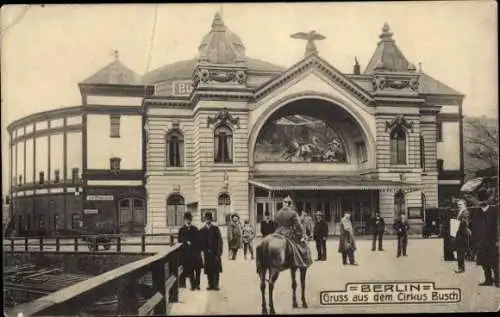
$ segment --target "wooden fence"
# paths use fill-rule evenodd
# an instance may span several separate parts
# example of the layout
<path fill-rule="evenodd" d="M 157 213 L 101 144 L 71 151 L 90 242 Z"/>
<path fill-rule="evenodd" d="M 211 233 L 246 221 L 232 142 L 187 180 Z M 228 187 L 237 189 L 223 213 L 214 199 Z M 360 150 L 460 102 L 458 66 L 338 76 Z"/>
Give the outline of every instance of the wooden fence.
<path fill-rule="evenodd" d="M 81 315 L 82 311 L 91 308 L 94 303 L 111 294 L 117 294 L 117 310 L 114 315 L 120 316 L 127 315 L 137 315 L 141 316 L 154 315 L 167 315 L 170 303 L 179 302 L 179 287 L 185 287 L 181 276 L 183 269 L 179 263 L 183 250 L 183 244 L 177 244 L 166 251 L 125 265 L 89 279 L 70 286 L 33 301 L 16 306 L 7 312 L 7 316 L 18 317 L 21 313 L 23 317 L 32 316 L 55 316 L 59 315 L 70 316 Z M 139 305 L 139 300 L 135 288 L 141 278 L 150 273 L 151 275 L 153 294 L 150 298 L 146 298 L 142 305 Z"/>
<path fill-rule="evenodd" d="M 91 251 L 98 251 L 101 245 L 106 251 L 116 244 L 116 252 L 122 252 L 122 248 L 128 246 L 140 246 L 140 252 L 145 253 L 147 246 L 173 246 L 177 241 L 177 234 L 148 234 L 134 235 L 104 234 L 94 235 L 63 236 L 51 237 L 3 237 L 3 243 L 4 251 L 8 250 L 13 251 L 47 251 L 69 251 L 78 252 L 81 247 L 87 247 Z M 64 246 L 71 246 L 71 249 L 61 250 Z M 156 238 L 156 241 L 148 241 L 148 238 Z M 157 241 L 162 238 L 164 241 Z M 126 241 L 128 240 L 136 240 L 134 241 Z"/>

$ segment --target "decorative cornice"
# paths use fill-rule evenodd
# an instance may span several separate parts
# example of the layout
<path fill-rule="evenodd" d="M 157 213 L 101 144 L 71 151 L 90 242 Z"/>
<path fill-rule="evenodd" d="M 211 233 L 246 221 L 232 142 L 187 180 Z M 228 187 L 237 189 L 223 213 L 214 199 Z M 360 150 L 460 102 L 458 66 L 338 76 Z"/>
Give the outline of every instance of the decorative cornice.
<path fill-rule="evenodd" d="M 207 126 L 208 128 L 211 124 L 216 125 L 224 125 L 228 123 L 239 128 L 239 117 L 233 117 L 229 112 L 227 108 L 223 108 L 223 110 L 221 110 L 217 116 L 213 117 L 208 117 L 207 120 Z"/>
<path fill-rule="evenodd" d="M 406 93 L 419 94 L 419 77 L 418 73 L 400 73 L 384 72 L 378 73 L 378 72 L 373 75 L 372 83 L 374 92 L 374 94 L 394 93 L 399 94 L 408 94 Z"/>
<path fill-rule="evenodd" d="M 407 131 L 409 130 L 413 132 L 413 122 L 408 121 L 405 117 L 404 115 L 400 115 L 396 117 L 391 121 L 386 121 L 386 125 L 385 130 L 387 132 L 392 130 L 397 127 L 401 128 Z"/>
<path fill-rule="evenodd" d="M 283 86 L 309 69 L 317 69 L 336 83 L 353 94 L 364 103 L 371 104 L 373 101 L 372 97 L 368 94 L 360 87 L 335 69 L 325 61 L 315 54 L 314 54 L 300 61 L 280 76 L 266 83 L 258 89 L 256 91 L 253 96 L 254 100 L 260 99 Z"/>

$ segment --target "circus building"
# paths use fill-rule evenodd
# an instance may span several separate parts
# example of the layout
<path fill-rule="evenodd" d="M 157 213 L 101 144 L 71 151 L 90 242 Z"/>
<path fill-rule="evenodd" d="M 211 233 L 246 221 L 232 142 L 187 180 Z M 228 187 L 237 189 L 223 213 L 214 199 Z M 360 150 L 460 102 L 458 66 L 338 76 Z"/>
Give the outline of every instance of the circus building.
<path fill-rule="evenodd" d="M 201 222 L 205 212 L 211 211 L 217 223 L 224 229 L 230 214 L 235 212 L 259 226 L 266 212 L 274 217 L 286 195 L 292 197 L 298 213 L 322 210 L 333 234 L 337 232 L 342 212 L 350 209 L 357 232 L 362 232 L 375 211 L 380 211 L 390 227 L 395 214 L 405 213 L 418 230 L 427 209 L 437 207 L 439 201 L 457 193 L 463 181 L 462 134 L 462 105 L 463 95 L 426 74 L 409 62 L 398 48 L 388 25 L 384 25 L 375 52 L 363 71 L 356 59 L 351 75 L 342 73 L 323 59 L 313 43 L 323 37 L 316 33 L 296 33 L 294 37 L 307 40 L 304 57 L 291 67 L 285 68 L 246 55 L 244 42 L 225 25 L 217 13 L 208 32 L 201 40 L 197 57 L 163 66 L 140 77 L 124 65 L 119 58 L 79 84 L 82 97 L 82 105 L 32 115 L 12 123 L 9 127 L 11 146 L 12 211 L 19 228 L 42 226 L 46 228 L 82 226 L 88 229 L 109 228 L 114 231 L 160 233 L 175 231 L 182 225 L 184 211 L 191 210 L 195 223 Z"/>

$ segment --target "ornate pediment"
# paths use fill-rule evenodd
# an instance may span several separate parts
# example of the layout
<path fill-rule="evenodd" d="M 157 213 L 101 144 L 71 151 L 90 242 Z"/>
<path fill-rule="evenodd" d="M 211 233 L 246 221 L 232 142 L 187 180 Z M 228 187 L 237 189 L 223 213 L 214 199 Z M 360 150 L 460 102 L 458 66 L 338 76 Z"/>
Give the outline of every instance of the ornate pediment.
<path fill-rule="evenodd" d="M 224 109 L 219 112 L 217 116 L 207 118 L 207 126 L 208 128 L 211 124 L 216 125 L 221 125 L 228 124 L 228 123 L 239 128 L 239 118 L 237 117 L 233 117 L 225 107 Z"/>
<path fill-rule="evenodd" d="M 413 122 L 408 121 L 404 116 L 405 115 L 400 115 L 396 117 L 391 121 L 386 121 L 386 125 L 385 132 L 392 131 L 394 128 L 399 127 L 406 131 L 408 131 L 408 130 L 413 132 Z"/>

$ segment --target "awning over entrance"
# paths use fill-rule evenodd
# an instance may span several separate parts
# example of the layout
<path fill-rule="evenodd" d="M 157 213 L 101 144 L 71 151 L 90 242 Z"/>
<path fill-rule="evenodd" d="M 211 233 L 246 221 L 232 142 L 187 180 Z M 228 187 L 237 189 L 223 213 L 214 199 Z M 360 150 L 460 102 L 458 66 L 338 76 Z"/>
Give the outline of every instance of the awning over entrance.
<path fill-rule="evenodd" d="M 274 191 L 301 190 L 394 190 L 415 191 L 421 189 L 421 185 L 402 182 L 372 179 L 365 178 L 358 176 L 277 176 L 257 176 L 250 180 L 249 183 L 267 190 Z"/>

